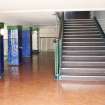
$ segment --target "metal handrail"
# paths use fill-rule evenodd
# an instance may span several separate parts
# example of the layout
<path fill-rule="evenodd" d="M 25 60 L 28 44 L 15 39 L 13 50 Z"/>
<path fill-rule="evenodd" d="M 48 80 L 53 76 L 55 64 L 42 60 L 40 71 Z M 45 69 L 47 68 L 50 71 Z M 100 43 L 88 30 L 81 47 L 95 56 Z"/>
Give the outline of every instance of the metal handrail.
<path fill-rule="evenodd" d="M 56 12 L 56 16 L 58 17 L 60 23 L 59 34 L 59 38 L 57 39 L 61 39 L 63 35 L 63 29 L 64 17 L 64 12 Z"/>
<path fill-rule="evenodd" d="M 58 17 L 60 23 L 59 32 L 59 36 L 56 40 L 55 43 L 56 41 L 55 48 L 55 75 L 56 79 L 60 79 L 60 75 L 61 73 L 60 72 L 61 66 L 62 52 L 62 44 L 63 30 L 64 30 L 63 27 L 64 15 L 63 11 L 62 13 L 56 12 L 56 16 Z"/>

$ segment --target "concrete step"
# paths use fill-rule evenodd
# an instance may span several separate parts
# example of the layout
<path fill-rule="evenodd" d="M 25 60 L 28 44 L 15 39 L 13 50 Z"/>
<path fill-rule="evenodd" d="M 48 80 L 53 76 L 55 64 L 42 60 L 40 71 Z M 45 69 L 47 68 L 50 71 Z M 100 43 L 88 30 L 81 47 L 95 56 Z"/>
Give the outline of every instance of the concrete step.
<path fill-rule="evenodd" d="M 65 50 L 105 50 L 105 46 L 63 46 L 62 49 Z"/>
<path fill-rule="evenodd" d="M 64 24 L 64 28 L 66 26 L 71 26 L 75 27 L 76 26 L 81 26 L 79 27 L 83 26 L 81 27 L 86 26 L 92 26 L 96 27 L 96 24 Z"/>
<path fill-rule="evenodd" d="M 94 20 L 86 20 L 78 19 L 80 20 L 75 19 L 71 19 L 69 20 L 64 20 L 64 22 L 94 22 Z"/>
<path fill-rule="evenodd" d="M 61 68 L 105 68 L 105 61 L 101 62 L 103 61 L 98 61 L 100 62 L 96 61 L 91 62 L 93 61 L 62 61 Z"/>
<path fill-rule="evenodd" d="M 76 26 L 80 25 L 83 26 L 81 25 L 90 26 L 96 26 L 96 23 L 64 23 L 64 25 L 75 25 Z"/>
<path fill-rule="evenodd" d="M 104 36 L 99 32 L 94 32 L 82 33 L 83 32 L 75 33 L 67 33 L 67 32 L 63 34 L 64 36 L 68 35 L 72 36 L 70 35 L 83 35 L 87 36 L 94 35 L 100 35 Z"/>
<path fill-rule="evenodd" d="M 63 42 L 105 42 L 105 39 L 103 38 L 63 38 Z"/>
<path fill-rule="evenodd" d="M 60 78 L 62 80 L 77 81 L 105 81 L 105 76 L 103 76 L 98 74 L 95 76 L 87 76 L 89 75 L 85 76 L 75 76 L 65 75 L 61 75 Z"/>
<path fill-rule="evenodd" d="M 90 36 L 82 35 L 64 35 L 63 38 L 103 38 L 103 36 L 101 35 L 88 35 Z"/>
<path fill-rule="evenodd" d="M 64 24 L 97 24 L 93 21 L 65 21 Z"/>
<path fill-rule="evenodd" d="M 92 19 L 66 19 L 63 21 L 95 21 Z"/>
<path fill-rule="evenodd" d="M 68 73 L 64 73 L 60 74 L 63 75 L 76 76 L 100 76 L 98 75 L 103 76 L 105 76 L 105 72 L 99 72 L 101 73 L 97 72 L 91 73 L 92 72 L 87 73 L 89 72 L 84 73 L 86 72 L 78 73 L 80 72 L 66 72 Z"/>
<path fill-rule="evenodd" d="M 105 56 L 96 56 L 90 55 L 92 56 L 87 55 L 89 56 L 85 55 L 86 56 L 80 55 L 74 55 L 76 56 L 70 55 L 72 56 L 68 55 L 63 55 L 62 57 L 62 61 L 105 61 Z"/>
<path fill-rule="evenodd" d="M 81 74 L 81 73 L 91 73 L 93 75 L 98 73 L 102 73 L 102 74 L 105 73 L 105 68 L 61 68 L 61 74 L 65 74 L 65 75 L 73 75 L 73 73 L 80 73 Z M 87 74 L 86 74 L 87 75 Z M 88 74 L 89 75 L 89 74 Z"/>
<path fill-rule="evenodd" d="M 75 29 L 68 28 L 64 28 L 64 31 L 98 31 L 98 29 L 96 28 L 77 28 L 79 29 L 73 28 Z"/>
<path fill-rule="evenodd" d="M 100 33 L 97 33 L 93 34 L 95 33 L 91 34 L 84 33 L 80 34 L 76 33 L 77 34 L 69 34 L 65 35 L 64 33 L 64 36 L 104 36 Z"/>
<path fill-rule="evenodd" d="M 96 22 L 93 20 L 81 20 L 83 19 L 79 20 L 73 20 L 69 19 L 71 20 L 64 20 L 64 22 Z"/>
<path fill-rule="evenodd" d="M 64 31 L 64 33 L 65 35 L 70 34 L 99 34 L 101 32 L 97 31 Z"/>
<path fill-rule="evenodd" d="M 82 29 L 80 28 L 84 29 L 91 28 L 89 29 L 94 28 L 98 29 L 97 26 L 64 26 L 64 28 L 69 29 Z"/>
<path fill-rule="evenodd" d="M 62 53 L 62 55 L 70 55 L 71 57 L 71 55 L 75 56 L 79 55 L 86 56 L 84 55 L 91 56 L 89 55 L 93 56 L 91 55 L 98 56 L 105 56 L 105 50 L 73 50 L 75 51 L 69 50 L 63 50 Z"/>
<path fill-rule="evenodd" d="M 61 75 L 65 75 L 74 76 L 105 76 L 105 71 L 103 72 L 95 72 L 95 70 L 93 74 L 93 72 L 72 72 L 68 71 L 70 72 L 61 72 Z"/>
<path fill-rule="evenodd" d="M 93 29 L 91 29 L 87 30 L 89 29 L 85 30 L 87 29 L 74 29 L 76 30 L 70 29 L 64 29 L 64 33 L 69 32 L 100 32 L 96 29 L 91 30 Z"/>
<path fill-rule="evenodd" d="M 63 42 L 63 44 L 62 42 L 63 46 L 105 46 L 105 42 Z"/>
<path fill-rule="evenodd" d="M 68 22 L 64 22 L 64 24 L 95 24 L 95 22 L 93 21 L 66 21 Z"/>

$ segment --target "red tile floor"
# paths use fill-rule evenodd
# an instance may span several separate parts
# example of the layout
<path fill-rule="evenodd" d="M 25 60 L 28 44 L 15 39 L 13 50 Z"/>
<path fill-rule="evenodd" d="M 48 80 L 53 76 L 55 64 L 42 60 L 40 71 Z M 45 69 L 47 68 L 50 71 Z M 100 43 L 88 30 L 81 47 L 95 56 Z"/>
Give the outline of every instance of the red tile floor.
<path fill-rule="evenodd" d="M 14 66 L 8 67 L 9 66 L 5 65 L 5 75 L 3 80 L 0 80 L 0 105 L 105 105 L 105 83 L 103 82 L 84 82 L 68 81 L 70 82 L 62 81 L 58 81 L 54 80 L 54 60 L 53 53 L 42 53 L 38 56 L 34 55 L 32 59 L 32 61 L 27 60 L 26 63 L 24 60 L 24 63 L 19 67 Z"/>

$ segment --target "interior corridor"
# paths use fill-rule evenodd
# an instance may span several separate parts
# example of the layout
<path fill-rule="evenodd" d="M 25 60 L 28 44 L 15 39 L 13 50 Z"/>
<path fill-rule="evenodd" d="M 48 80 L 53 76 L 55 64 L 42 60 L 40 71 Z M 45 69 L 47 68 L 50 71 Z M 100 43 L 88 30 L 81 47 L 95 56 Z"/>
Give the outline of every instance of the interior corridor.
<path fill-rule="evenodd" d="M 48 53 L 41 53 L 38 55 L 34 55 L 32 59 L 33 60 L 26 60 L 26 63 L 24 60 L 24 64 L 21 65 L 20 68 L 19 68 L 15 66 L 9 66 L 9 67 L 5 65 L 5 73 L 4 80 L 0 80 L 0 105 L 105 105 L 105 82 L 87 82 L 69 81 L 69 85 L 67 81 L 58 81 L 54 80 L 54 54 L 50 52 Z"/>

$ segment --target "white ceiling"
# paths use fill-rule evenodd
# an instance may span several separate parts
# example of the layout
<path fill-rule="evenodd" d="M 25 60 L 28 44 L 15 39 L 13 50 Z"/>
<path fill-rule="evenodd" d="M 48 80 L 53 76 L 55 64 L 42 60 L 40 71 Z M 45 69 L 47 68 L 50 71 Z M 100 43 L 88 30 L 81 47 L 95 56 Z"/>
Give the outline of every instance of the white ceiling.
<path fill-rule="evenodd" d="M 0 22 L 4 22 L 8 24 L 18 24 L 29 25 L 27 24 L 34 25 L 56 25 L 56 15 L 55 17 L 54 12 L 26 12 L 20 13 L 22 12 L 18 13 L 20 12 L 16 13 L 18 12 L 14 13 L 0 13 Z"/>
<path fill-rule="evenodd" d="M 0 0 L 0 10 L 3 11 L 19 10 L 46 10 L 50 9 L 48 10 L 52 9 L 50 10 L 54 9 L 53 10 L 57 9 L 56 10 L 65 9 L 72 10 L 70 9 L 74 10 L 81 9 L 81 10 L 85 10 L 89 9 L 87 10 L 93 9 L 91 10 L 95 9 L 96 11 L 96 9 L 100 10 L 105 9 L 105 0 Z"/>
<path fill-rule="evenodd" d="M 89 10 L 105 10 L 105 0 L 74 0 L 0 0 L 0 21 L 3 22 L 11 24 L 42 24 L 55 24 L 56 20 L 54 13 L 54 11 L 69 11 L 80 10 L 84 11 Z"/>

